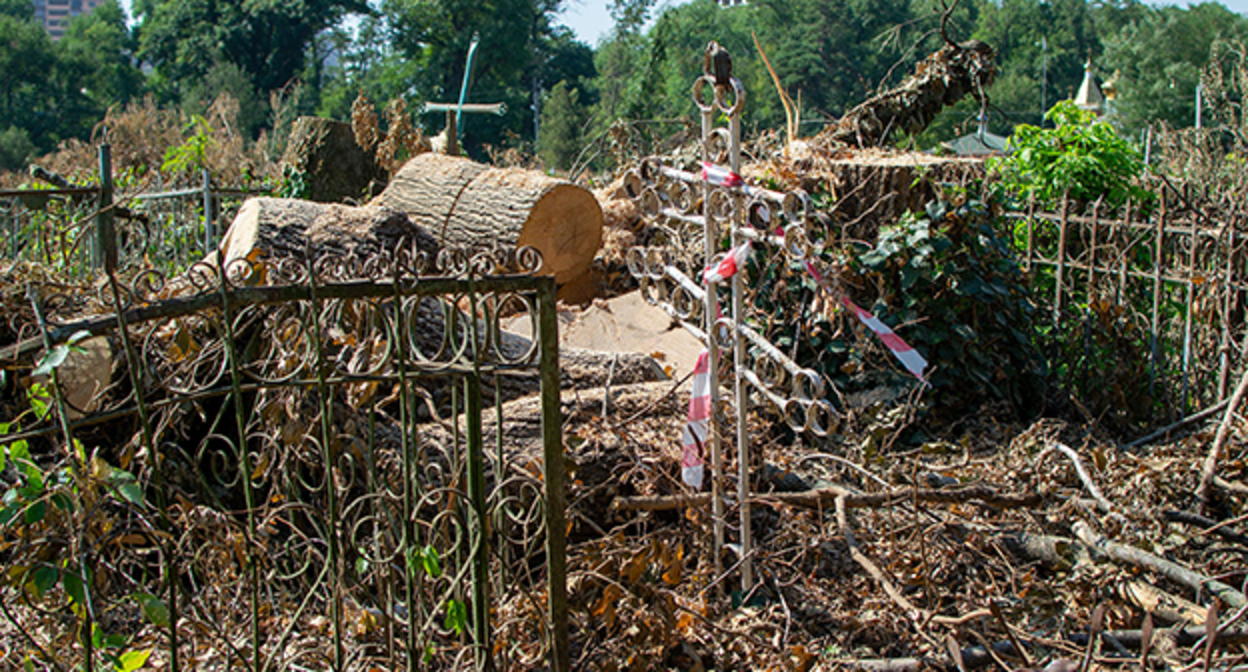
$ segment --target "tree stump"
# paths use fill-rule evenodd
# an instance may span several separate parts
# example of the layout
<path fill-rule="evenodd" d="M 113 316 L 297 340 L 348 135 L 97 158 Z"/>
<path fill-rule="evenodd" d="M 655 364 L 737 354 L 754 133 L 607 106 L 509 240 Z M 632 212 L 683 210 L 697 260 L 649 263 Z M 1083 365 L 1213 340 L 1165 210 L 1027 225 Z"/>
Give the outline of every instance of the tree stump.
<path fill-rule="evenodd" d="M 385 185 L 388 176 L 386 171 L 371 154 L 357 144 L 351 125 L 343 122 L 315 117 L 302 117 L 295 121 L 287 148 L 281 162 L 303 177 L 304 188 L 303 197 L 312 201 L 328 203 L 341 203 L 348 199 L 363 199 L 372 196 L 370 192 Z"/>

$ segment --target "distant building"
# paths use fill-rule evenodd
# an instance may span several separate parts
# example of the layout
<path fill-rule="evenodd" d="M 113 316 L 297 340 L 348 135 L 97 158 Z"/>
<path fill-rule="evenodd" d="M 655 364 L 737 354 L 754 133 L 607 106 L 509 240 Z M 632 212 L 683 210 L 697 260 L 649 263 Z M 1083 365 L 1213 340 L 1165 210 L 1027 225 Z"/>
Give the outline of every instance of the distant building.
<path fill-rule="evenodd" d="M 58 40 L 64 35 L 72 18 L 81 14 L 89 13 L 106 0 L 34 0 L 34 7 L 36 19 L 44 25 L 53 39 Z"/>
<path fill-rule="evenodd" d="M 959 156 L 979 157 L 990 156 L 999 156 L 1006 153 L 1007 145 L 1007 138 L 988 131 L 987 117 L 981 113 L 977 130 L 971 133 L 952 140 L 941 143 L 941 147 L 944 151 Z"/>
<path fill-rule="evenodd" d="M 1080 109 L 1091 111 L 1099 116 L 1106 112 L 1106 99 L 1092 72 L 1092 65 L 1090 59 L 1085 64 L 1085 72 L 1084 77 L 1074 101 Z"/>

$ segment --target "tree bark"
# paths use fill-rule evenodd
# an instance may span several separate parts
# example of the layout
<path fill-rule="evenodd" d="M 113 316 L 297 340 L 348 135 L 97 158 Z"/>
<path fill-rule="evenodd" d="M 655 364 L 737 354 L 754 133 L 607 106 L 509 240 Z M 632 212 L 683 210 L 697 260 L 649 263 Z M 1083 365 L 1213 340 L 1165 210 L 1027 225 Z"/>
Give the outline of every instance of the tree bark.
<path fill-rule="evenodd" d="M 602 210 L 591 192 L 569 182 L 547 176 L 539 172 L 512 168 L 492 168 L 461 158 L 429 153 L 415 157 L 396 174 L 384 192 L 369 204 L 398 209 L 408 214 L 416 224 L 429 231 L 440 246 L 470 246 L 496 243 L 503 246 L 531 246 L 540 250 L 544 258 L 541 273 L 554 275 L 561 285 L 586 273 L 601 243 L 602 233 Z"/>
<path fill-rule="evenodd" d="M 220 249 L 225 256 L 226 265 L 260 251 L 268 258 L 292 257 L 303 260 L 308 252 L 344 255 L 361 261 L 399 247 L 412 247 L 429 254 L 436 254 L 438 246 L 432 236 L 411 221 L 403 212 L 389 208 L 373 206 L 356 207 L 333 204 L 324 204 L 294 199 L 254 198 L 246 201 L 223 238 Z"/>
<path fill-rule="evenodd" d="M 387 180 L 387 172 L 372 155 L 357 144 L 351 125 L 347 123 L 318 117 L 302 117 L 295 121 L 291 133 L 291 138 L 282 159 L 283 166 L 288 166 L 302 177 L 305 190 L 302 196 L 312 201 L 328 203 L 341 203 L 348 199 L 365 199 L 376 193 L 373 189 L 381 190 Z"/>

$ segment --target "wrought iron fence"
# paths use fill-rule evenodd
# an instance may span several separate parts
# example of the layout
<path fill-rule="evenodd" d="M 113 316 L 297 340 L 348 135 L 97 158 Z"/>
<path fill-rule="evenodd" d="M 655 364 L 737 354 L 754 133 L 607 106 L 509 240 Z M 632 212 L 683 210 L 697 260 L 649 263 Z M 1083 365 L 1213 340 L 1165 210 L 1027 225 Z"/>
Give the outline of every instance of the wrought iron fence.
<path fill-rule="evenodd" d="M 168 274 L 182 271 L 211 251 L 222 230 L 246 197 L 259 192 L 214 186 L 207 171 L 203 171 L 201 186 L 135 194 L 114 191 L 109 145 L 101 145 L 98 183 L 94 186 L 76 186 L 51 175 L 58 188 L 0 190 L 0 254 L 10 259 L 30 261 L 61 271 L 66 278 L 84 278 L 114 262 L 118 268 L 153 268 Z"/>
<path fill-rule="evenodd" d="M 1243 359 L 1248 331 L 1244 329 L 1245 215 L 1241 204 L 1217 202 L 1186 187 L 1161 184 L 1156 202 L 1126 207 L 1122 212 L 1106 214 L 1099 202 L 1081 205 L 1067 199 L 1052 213 L 1035 209 L 1007 213 L 1011 238 L 1037 297 L 1048 303 L 1051 366 L 1080 394 L 1112 414 L 1125 414 L 1136 422 L 1167 418 L 1225 400 L 1229 378 Z"/>
<path fill-rule="evenodd" d="M 43 368 L 22 384 L 30 408 L 12 412 L 1 439 L 10 463 L 0 515 L 0 554 L 7 569 L 0 591 L 8 665 L 29 660 L 54 667 L 100 669 L 143 661 L 170 669 L 461 669 L 568 668 L 564 501 L 554 281 L 533 275 L 541 258 L 528 248 L 508 253 L 443 251 L 434 261 L 402 249 L 381 259 L 320 258 L 267 264 L 244 260 L 224 268 L 201 263 L 169 282 L 149 271 L 123 286 L 113 274 L 96 297 L 30 293 L 41 334 L 5 349 L 8 357 L 44 352 Z M 519 453 L 511 443 L 517 419 L 502 416 L 502 394 L 516 388 L 540 392 L 540 450 Z M 502 314 L 529 316 L 537 341 L 506 336 L 498 327 Z M 108 316 L 73 320 L 90 301 L 112 307 Z"/>
<path fill-rule="evenodd" d="M 768 340 L 772 335 L 751 325 L 773 323 L 759 317 L 757 294 L 763 278 L 776 273 L 774 269 L 809 260 L 814 251 L 809 235 L 815 221 L 809 197 L 799 190 L 783 193 L 747 185 L 740 176 L 741 144 L 740 115 L 746 100 L 745 89 L 721 60 L 695 80 L 691 95 L 701 114 L 702 171 L 689 173 L 653 157 L 625 176 L 625 188 L 656 232 L 649 246 L 630 249 L 627 261 L 646 301 L 664 309 L 707 346 L 707 390 L 705 404 L 709 409 L 705 437 L 693 421 L 693 401 L 690 414 L 693 445 L 699 448 L 704 439 L 711 467 L 710 483 L 716 569 L 725 544 L 726 507 L 723 445 L 727 439 L 736 445 L 738 542 L 743 592 L 753 588 L 750 493 L 751 444 L 748 425 L 751 389 L 774 406 L 794 431 L 826 437 L 839 412 L 825 397 L 824 379 L 815 371 L 801 365 Z M 731 379 L 733 389 L 732 414 L 722 413 L 720 376 Z M 731 245 L 727 253 L 719 250 L 725 237 Z M 733 426 L 736 437 L 729 437 L 723 426 Z M 716 119 L 726 119 L 727 125 L 716 127 Z M 720 359 L 720 349 L 733 353 Z"/>

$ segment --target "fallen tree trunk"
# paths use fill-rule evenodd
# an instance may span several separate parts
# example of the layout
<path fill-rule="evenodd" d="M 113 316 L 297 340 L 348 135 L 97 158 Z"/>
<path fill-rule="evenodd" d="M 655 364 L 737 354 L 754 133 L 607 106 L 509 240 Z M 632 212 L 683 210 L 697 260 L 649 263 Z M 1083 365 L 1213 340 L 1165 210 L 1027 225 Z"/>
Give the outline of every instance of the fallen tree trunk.
<path fill-rule="evenodd" d="M 394 208 L 408 214 L 415 223 L 430 232 L 439 246 L 480 246 L 494 243 L 507 247 L 531 246 L 540 250 L 544 258 L 541 273 L 554 275 L 560 286 L 586 273 L 600 245 L 602 236 L 602 211 L 592 193 L 574 184 L 534 171 L 510 168 L 493 168 L 461 158 L 432 153 L 414 157 L 394 176 L 389 185 L 370 205 Z"/>
<path fill-rule="evenodd" d="M 370 197 L 380 191 L 387 181 L 387 171 L 375 159 L 372 154 L 358 145 L 351 124 L 321 117 L 300 117 L 293 125 L 287 147 L 282 159 L 282 165 L 303 176 L 306 192 L 302 195 L 309 200 L 327 203 L 340 203 L 347 199 L 360 199 Z"/>
<path fill-rule="evenodd" d="M 224 236 L 220 248 L 227 266 L 239 259 L 246 259 L 258 250 L 268 259 L 289 258 L 304 259 L 310 251 L 314 257 L 324 254 L 341 255 L 360 261 L 400 247 L 412 247 L 431 255 L 436 253 L 439 247 L 433 237 L 397 209 L 374 206 L 356 207 L 334 204 L 326 204 L 294 199 L 254 198 L 246 201 Z"/>
<path fill-rule="evenodd" d="M 916 71 L 894 88 L 874 96 L 851 110 L 836 124 L 823 132 L 819 138 L 866 148 L 885 144 L 894 131 L 915 134 L 922 131 L 944 108 L 958 102 L 968 93 L 975 92 L 980 95 L 995 79 L 994 50 L 988 45 L 977 40 L 957 45 L 950 44 L 933 53 L 916 66 Z"/>

